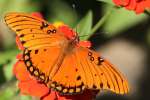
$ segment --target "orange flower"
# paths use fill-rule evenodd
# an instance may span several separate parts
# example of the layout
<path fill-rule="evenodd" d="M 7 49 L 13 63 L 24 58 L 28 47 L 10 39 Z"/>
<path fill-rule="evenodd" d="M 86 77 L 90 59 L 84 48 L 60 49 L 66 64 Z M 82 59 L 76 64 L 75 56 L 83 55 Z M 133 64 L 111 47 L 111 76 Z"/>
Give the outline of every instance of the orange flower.
<path fill-rule="evenodd" d="M 96 95 L 98 91 L 94 90 L 85 90 L 82 94 L 72 95 L 60 95 L 58 92 L 54 91 L 49 88 L 44 84 L 40 82 L 33 76 L 31 76 L 29 72 L 28 72 L 24 63 L 22 54 L 18 54 L 16 58 L 18 59 L 18 60 L 14 66 L 13 72 L 17 79 L 19 80 L 18 85 L 19 88 L 21 92 L 21 94 L 29 95 L 38 97 L 42 100 L 92 100 Z M 65 33 L 69 37 L 75 34 L 72 30 L 70 32 L 70 28 L 67 26 L 65 25 L 60 29 L 59 30 Z M 18 47 L 20 50 L 24 50 L 24 48 L 21 43 L 18 36 L 17 38 L 16 36 L 16 43 Z M 83 42 L 79 43 L 79 45 L 81 44 L 82 46 L 89 47 L 91 46 L 90 42 L 87 42 L 83 43 L 85 42 L 81 43 Z"/>
<path fill-rule="evenodd" d="M 134 11 L 138 14 L 143 13 L 145 9 L 150 9 L 150 0 L 113 0 L 114 3 L 118 6 L 122 6 L 129 10 L 133 10 Z"/>
<path fill-rule="evenodd" d="M 59 26 L 57 25 L 58 29 L 60 31 L 65 34 L 66 37 L 73 40 L 76 37 L 77 33 L 75 32 L 69 27 L 67 25 L 61 24 L 61 26 Z M 80 41 L 79 39 L 77 39 L 77 42 L 79 42 L 77 43 L 77 46 L 87 47 L 87 48 L 90 48 L 92 44 L 91 43 L 90 41 Z M 73 39 L 72 38 L 73 38 Z"/>

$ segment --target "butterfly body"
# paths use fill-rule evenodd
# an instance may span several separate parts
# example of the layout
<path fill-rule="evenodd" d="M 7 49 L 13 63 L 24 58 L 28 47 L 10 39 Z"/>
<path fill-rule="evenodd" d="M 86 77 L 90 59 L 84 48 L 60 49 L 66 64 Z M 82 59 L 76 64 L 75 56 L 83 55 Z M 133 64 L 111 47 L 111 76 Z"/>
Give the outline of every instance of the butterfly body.
<path fill-rule="evenodd" d="M 15 31 L 21 43 L 24 48 L 23 53 L 23 60 L 30 74 L 34 76 L 49 87 L 65 95 L 75 94 L 83 92 L 86 89 L 91 89 L 98 90 L 103 89 L 110 90 L 114 92 L 119 94 L 123 94 L 128 93 L 129 90 L 127 81 L 121 73 L 111 64 L 108 61 L 101 57 L 101 55 L 94 51 L 84 46 L 80 45 L 80 41 L 77 33 L 67 26 L 64 26 L 57 28 L 51 24 L 50 24 L 44 20 L 37 17 L 22 13 L 10 13 L 5 16 L 5 22 L 11 29 Z"/>

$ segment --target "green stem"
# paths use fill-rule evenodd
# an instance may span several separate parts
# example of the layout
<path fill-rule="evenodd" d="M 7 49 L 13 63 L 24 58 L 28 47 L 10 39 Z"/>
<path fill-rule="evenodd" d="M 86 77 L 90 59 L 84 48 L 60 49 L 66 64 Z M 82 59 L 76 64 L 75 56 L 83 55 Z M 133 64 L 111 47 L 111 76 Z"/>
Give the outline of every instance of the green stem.
<path fill-rule="evenodd" d="M 102 17 L 92 29 L 89 36 L 88 37 L 88 38 L 100 28 L 105 22 L 111 14 L 114 7 L 112 8 Z"/>

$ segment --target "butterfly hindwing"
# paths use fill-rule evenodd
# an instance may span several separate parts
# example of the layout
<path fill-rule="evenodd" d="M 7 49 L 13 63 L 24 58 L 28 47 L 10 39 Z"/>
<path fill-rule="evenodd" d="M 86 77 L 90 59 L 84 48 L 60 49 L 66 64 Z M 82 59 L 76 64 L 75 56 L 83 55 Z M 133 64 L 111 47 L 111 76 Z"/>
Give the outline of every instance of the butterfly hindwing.
<path fill-rule="evenodd" d="M 59 48 L 63 48 L 64 47 L 57 46 L 53 47 L 41 47 L 40 49 L 32 50 L 25 49 L 23 54 L 23 58 L 28 71 L 30 72 L 30 74 L 34 76 L 43 82 L 47 84 L 51 79 L 51 76 L 52 78 L 53 74 L 55 74 L 59 67 L 62 61 L 64 56 L 63 54 L 63 50 Z"/>
<path fill-rule="evenodd" d="M 110 90 L 116 93 L 120 94 L 124 94 L 128 92 L 129 91 L 128 84 L 126 80 L 122 74 L 112 65 L 106 60 L 102 58 L 99 54 L 89 49 L 80 47 L 73 50 L 73 52 L 68 54 L 64 59 L 64 60 L 61 66 L 54 77 L 52 79 L 53 83 L 52 81 L 51 87 L 55 89 L 63 94 L 73 94 L 80 93 L 84 91 L 84 89 L 94 89 L 99 90 L 103 89 Z"/>
<path fill-rule="evenodd" d="M 86 79 L 85 75 L 86 76 L 83 68 L 81 67 L 83 66 L 78 67 L 80 64 L 80 62 L 78 62 L 78 59 L 76 55 L 70 54 L 65 56 L 63 61 L 59 69 L 52 79 L 52 83 L 50 83 L 50 87 L 54 89 L 62 94 L 67 94 L 67 95 L 71 94 L 75 94 L 83 92 L 83 91 L 85 88 L 84 82 L 85 83 L 86 83 Z M 82 81 L 81 79 L 82 77 Z"/>

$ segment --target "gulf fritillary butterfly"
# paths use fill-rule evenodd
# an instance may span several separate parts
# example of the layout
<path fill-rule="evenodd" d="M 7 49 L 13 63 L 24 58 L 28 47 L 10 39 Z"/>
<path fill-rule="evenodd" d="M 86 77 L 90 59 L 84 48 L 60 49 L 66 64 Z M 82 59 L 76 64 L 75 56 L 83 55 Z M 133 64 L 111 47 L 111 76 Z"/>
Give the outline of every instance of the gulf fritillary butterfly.
<path fill-rule="evenodd" d="M 49 87 L 65 95 L 75 94 L 83 92 L 86 89 L 90 89 L 99 90 L 103 89 L 110 90 L 118 94 L 123 94 L 128 93 L 129 89 L 127 80 L 124 77 L 116 68 L 105 59 L 101 57 L 98 53 L 88 48 L 84 47 L 78 45 L 79 42 L 77 34 L 70 37 L 68 37 L 62 32 L 61 32 L 51 24 L 40 18 L 23 13 L 8 13 L 5 17 L 5 21 L 8 26 L 14 31 L 15 31 L 21 42 L 21 43 L 25 49 L 24 48 L 23 55 L 23 60 L 25 64 L 27 69 L 30 73 L 32 75 L 45 84 Z"/>

